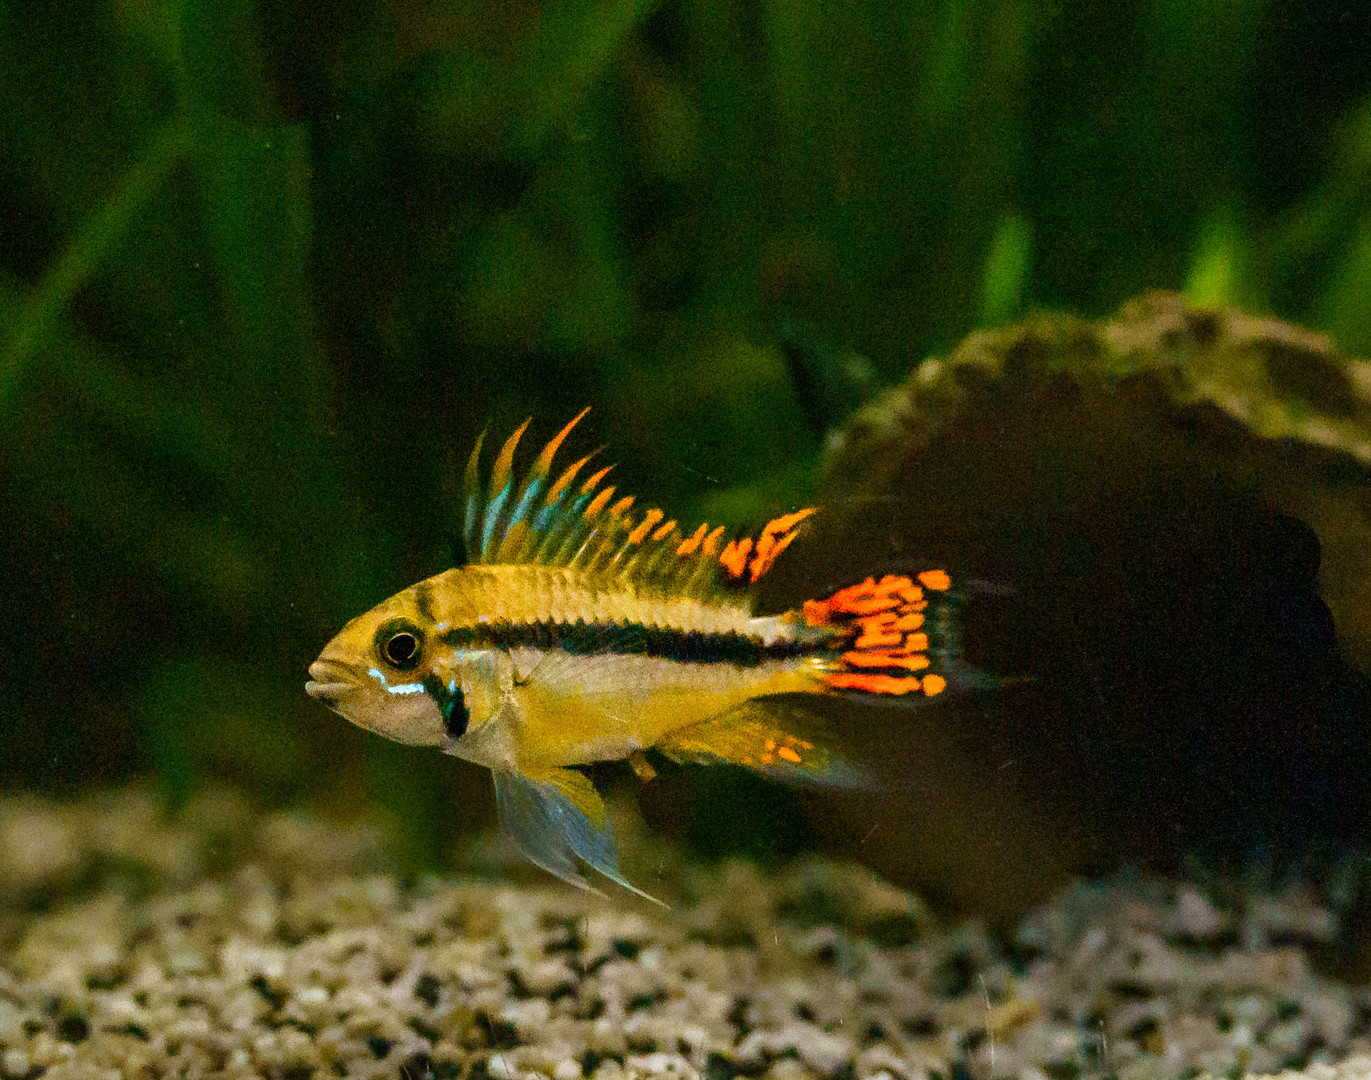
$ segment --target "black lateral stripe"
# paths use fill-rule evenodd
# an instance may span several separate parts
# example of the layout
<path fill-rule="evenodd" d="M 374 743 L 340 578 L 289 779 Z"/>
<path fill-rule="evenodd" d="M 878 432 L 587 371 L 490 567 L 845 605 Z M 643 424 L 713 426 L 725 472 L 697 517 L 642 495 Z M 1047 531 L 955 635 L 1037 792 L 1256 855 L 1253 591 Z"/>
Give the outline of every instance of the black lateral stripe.
<path fill-rule="evenodd" d="M 575 655 L 619 654 L 647 656 L 692 663 L 728 662 L 742 666 L 755 666 L 764 662 L 813 655 L 825 650 L 813 642 L 779 641 L 768 644 L 760 638 L 734 633 L 708 633 L 655 627 L 636 623 L 586 623 L 564 624 L 542 622 L 534 623 L 491 623 L 451 629 L 438 636 L 442 644 L 458 648 L 520 648 L 559 649 Z"/>

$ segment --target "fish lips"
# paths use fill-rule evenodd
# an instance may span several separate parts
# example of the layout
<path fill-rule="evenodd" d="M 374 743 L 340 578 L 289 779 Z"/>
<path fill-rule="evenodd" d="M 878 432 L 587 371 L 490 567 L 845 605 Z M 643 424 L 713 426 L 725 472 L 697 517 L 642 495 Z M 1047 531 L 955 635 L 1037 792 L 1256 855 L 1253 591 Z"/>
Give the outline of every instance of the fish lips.
<path fill-rule="evenodd" d="M 305 690 L 308 695 L 330 706 L 345 693 L 355 688 L 355 683 L 342 680 L 343 673 L 334 666 L 321 660 L 311 665 L 308 672 L 312 679 L 305 684 Z"/>

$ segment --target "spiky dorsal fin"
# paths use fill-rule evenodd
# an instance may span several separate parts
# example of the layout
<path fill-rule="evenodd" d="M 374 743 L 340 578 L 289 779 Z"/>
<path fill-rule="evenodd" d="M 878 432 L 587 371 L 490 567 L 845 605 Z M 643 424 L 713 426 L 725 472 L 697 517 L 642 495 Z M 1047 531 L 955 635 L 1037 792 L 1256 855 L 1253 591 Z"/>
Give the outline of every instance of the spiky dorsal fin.
<path fill-rule="evenodd" d="M 465 543 L 471 562 L 478 564 L 527 564 L 570 567 L 699 594 L 754 584 L 795 539 L 799 527 L 816 509 L 806 508 L 770 521 L 756 538 L 736 538 L 724 543 L 725 527 L 702 524 L 688 536 L 658 508 L 636 511 L 632 495 L 615 499 L 616 487 L 600 485 L 613 466 L 602 467 L 577 485 L 577 478 L 597 451 L 578 459 L 550 483 L 555 453 L 588 410 L 582 411 L 545 446 L 521 479 L 512 468 L 515 452 L 528 420 L 509 437 L 495 458 L 488 485 L 482 490 L 479 461 L 485 433 L 478 439 L 466 469 Z"/>

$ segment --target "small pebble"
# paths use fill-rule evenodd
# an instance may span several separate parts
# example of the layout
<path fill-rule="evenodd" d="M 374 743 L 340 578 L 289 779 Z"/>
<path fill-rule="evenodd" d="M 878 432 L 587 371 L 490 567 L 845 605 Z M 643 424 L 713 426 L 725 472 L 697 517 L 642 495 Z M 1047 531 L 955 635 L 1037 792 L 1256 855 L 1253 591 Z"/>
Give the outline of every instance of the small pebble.
<path fill-rule="evenodd" d="M 1207 898 L 1195 889 L 1189 888 L 1182 890 L 1177 905 L 1177 925 L 1182 932 L 1196 940 L 1205 940 L 1213 937 L 1221 930 L 1223 923 L 1222 917 Z"/>
<path fill-rule="evenodd" d="M 374 872 L 375 846 L 341 838 L 329 859 L 300 859 L 299 853 L 327 840 L 333 827 L 275 815 L 265 830 L 246 810 L 234 817 L 245 861 L 216 879 L 186 872 L 225 829 L 207 812 L 156 824 L 180 855 L 170 860 L 129 839 L 138 829 L 95 826 L 101 813 L 149 817 L 147 798 L 80 803 L 61 809 L 27 799 L 22 814 L 65 823 L 91 847 L 89 867 L 76 848 L 46 869 L 33 862 L 51 897 L 39 911 L 0 867 L 0 925 L 15 945 L 0 963 L 0 1080 L 115 1080 L 119 1075 L 332 1076 L 393 1078 L 420 1063 L 439 1077 L 482 1071 L 492 1080 L 554 1080 L 750 1076 L 787 1080 L 919 1080 L 935 1074 L 1017 1080 L 1113 1074 L 1121 1080 L 1175 1080 L 1207 1068 L 1213 1076 L 1274 1072 L 1307 1059 L 1311 1045 L 1331 1061 L 1364 1050 L 1365 993 L 1322 974 L 1305 946 L 1330 940 L 1334 919 L 1309 889 L 1243 896 L 1240 916 L 1193 885 L 1131 881 L 1074 884 L 1021 923 L 1013 960 L 981 925 L 938 923 L 916 901 L 859 868 L 812 860 L 765 874 L 748 864 L 679 867 L 693 897 L 669 914 L 625 909 L 547 881 L 533 887 L 452 877 L 407 884 Z M 147 897 L 131 900 L 119 879 L 89 891 L 116 847 L 125 861 L 146 858 Z M 1305 1080 L 1365 1080 L 1371 1073 L 1313 1065 Z M 1218 951 L 1193 947 L 1233 933 L 1239 941 Z M 0 821 L 19 814 L 0 795 Z"/>
<path fill-rule="evenodd" d="M 565 1059 L 556 1065 L 553 1072 L 553 1080 L 579 1080 L 582 1076 L 582 1069 L 579 1063 L 570 1059 Z"/>
<path fill-rule="evenodd" d="M 19 1049 L 8 1049 L 0 1060 L 0 1064 L 6 1076 L 12 1078 L 20 1078 L 26 1076 L 30 1069 L 30 1062 L 26 1053 Z"/>

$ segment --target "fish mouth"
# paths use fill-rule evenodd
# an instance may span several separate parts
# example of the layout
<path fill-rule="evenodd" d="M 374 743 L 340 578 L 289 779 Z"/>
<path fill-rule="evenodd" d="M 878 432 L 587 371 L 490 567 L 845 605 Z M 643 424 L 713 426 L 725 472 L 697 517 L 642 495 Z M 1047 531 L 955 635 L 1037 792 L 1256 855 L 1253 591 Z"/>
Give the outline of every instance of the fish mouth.
<path fill-rule="evenodd" d="M 337 698 L 354 687 L 352 682 L 343 680 L 345 673 L 326 661 L 318 660 L 312 664 L 308 670 L 311 680 L 306 683 L 305 690 L 308 695 L 329 705 Z"/>

